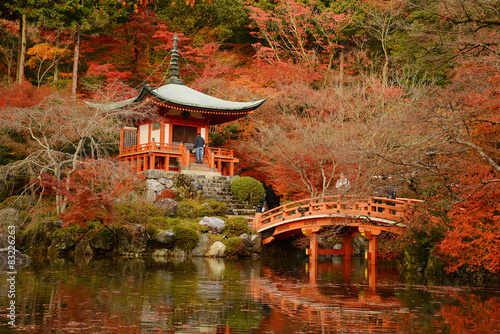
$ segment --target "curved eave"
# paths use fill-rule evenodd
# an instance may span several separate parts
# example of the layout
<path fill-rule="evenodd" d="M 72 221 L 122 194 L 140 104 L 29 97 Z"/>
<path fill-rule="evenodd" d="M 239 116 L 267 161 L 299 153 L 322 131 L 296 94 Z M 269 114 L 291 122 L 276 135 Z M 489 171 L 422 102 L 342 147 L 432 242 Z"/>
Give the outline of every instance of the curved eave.
<path fill-rule="evenodd" d="M 184 108 L 208 113 L 213 112 L 224 112 L 229 113 L 250 112 L 256 109 L 266 101 L 265 99 L 251 102 L 238 102 L 228 101 L 213 97 L 197 91 L 183 85 L 175 84 L 168 84 L 156 89 L 145 86 L 137 98 L 137 100 L 142 99 L 147 95 L 176 108 Z"/>
<path fill-rule="evenodd" d="M 84 101 L 85 104 L 93 108 L 103 111 L 109 111 L 118 109 L 126 107 L 138 101 L 138 96 L 136 96 L 136 97 L 121 101 L 116 102 L 104 103 L 97 103 L 86 101 Z"/>
<path fill-rule="evenodd" d="M 139 102 L 148 101 L 164 107 L 200 113 L 213 125 L 229 122 L 243 117 L 263 104 L 267 99 L 249 102 L 233 102 L 215 98 L 192 89 L 183 85 L 175 84 L 169 84 L 156 89 L 152 89 L 148 86 L 144 86 L 136 97 L 117 102 L 105 103 L 95 103 L 84 101 L 88 106 L 104 111 L 108 111 L 128 107 Z"/>

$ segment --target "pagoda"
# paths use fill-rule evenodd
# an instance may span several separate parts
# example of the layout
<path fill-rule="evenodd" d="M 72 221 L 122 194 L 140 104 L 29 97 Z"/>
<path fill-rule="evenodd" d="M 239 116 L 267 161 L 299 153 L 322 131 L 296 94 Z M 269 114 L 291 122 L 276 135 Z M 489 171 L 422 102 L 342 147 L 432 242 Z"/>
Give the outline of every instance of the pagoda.
<path fill-rule="evenodd" d="M 198 132 L 205 140 L 204 154 L 202 170 L 226 176 L 234 176 L 235 166 L 239 161 L 232 150 L 220 148 L 213 148 L 208 145 L 209 126 L 230 122 L 246 116 L 264 103 L 265 99 L 249 102 L 237 102 L 229 101 L 210 96 L 185 86 L 179 75 L 177 36 L 174 36 L 173 48 L 171 52 L 170 71 L 170 78 L 167 84 L 153 90 L 148 84 L 144 86 L 138 95 L 134 98 L 106 105 L 105 109 L 125 108 L 140 104 L 152 108 L 156 107 L 155 117 L 145 120 L 137 121 L 129 126 L 125 126 L 121 129 L 119 161 L 129 162 L 136 167 L 138 172 L 155 169 L 177 172 L 187 174 L 199 167 L 194 165 L 195 157 L 191 150 Z"/>

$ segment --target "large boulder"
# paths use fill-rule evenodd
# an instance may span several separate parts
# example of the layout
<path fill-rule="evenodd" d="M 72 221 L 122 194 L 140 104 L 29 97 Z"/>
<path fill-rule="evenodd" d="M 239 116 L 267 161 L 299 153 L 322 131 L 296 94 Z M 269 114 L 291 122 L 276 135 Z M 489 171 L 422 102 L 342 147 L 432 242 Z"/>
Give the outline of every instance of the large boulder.
<path fill-rule="evenodd" d="M 239 236 L 239 237 L 242 241 L 245 246 L 246 249 L 249 254 L 252 254 L 253 252 L 253 245 L 250 238 L 248 234 L 244 233 Z"/>
<path fill-rule="evenodd" d="M 209 230 L 209 232 L 216 235 L 220 234 L 225 227 L 225 223 L 222 219 L 215 217 L 203 217 L 199 222 L 199 224 L 206 226 Z"/>
<path fill-rule="evenodd" d="M 146 249 L 147 241 L 147 235 L 145 226 L 134 224 L 127 224 L 129 225 L 124 225 L 116 229 L 117 241 L 117 249 L 118 253 L 123 255 L 132 254 L 136 255 L 144 253 Z"/>
<path fill-rule="evenodd" d="M 252 248 L 253 253 L 260 253 L 261 251 L 262 244 L 261 241 L 261 237 L 259 234 L 255 234 L 251 236 Z"/>
<path fill-rule="evenodd" d="M 162 210 L 163 213 L 167 216 L 173 217 L 177 215 L 178 211 L 179 203 L 176 201 L 172 199 L 168 198 L 161 198 L 155 202 L 155 204 L 158 208 Z"/>
<path fill-rule="evenodd" d="M 146 187 L 147 189 L 155 192 L 156 193 L 160 193 L 164 188 L 164 186 L 159 182 L 155 179 L 147 179 L 146 182 Z"/>
<path fill-rule="evenodd" d="M 173 248 L 175 243 L 175 233 L 171 230 L 160 231 L 154 238 L 154 241 L 163 248 Z"/>
<path fill-rule="evenodd" d="M 17 250 L 18 249 L 14 250 L 8 247 L 0 249 L 0 272 L 14 272 L 26 266 L 31 262 L 31 258 Z M 12 263 L 12 258 L 8 257 L 14 255 L 15 258 Z"/>
<path fill-rule="evenodd" d="M 107 227 L 103 229 L 100 229 L 95 233 L 88 239 L 88 244 L 93 252 L 100 253 L 105 253 L 113 250 L 114 244 L 114 232 L 112 227 L 108 228 Z"/>
<path fill-rule="evenodd" d="M 192 255 L 196 257 L 203 257 L 208 252 L 210 244 L 210 240 L 208 236 L 205 234 L 203 234 L 199 236 L 199 240 L 197 245 L 192 251 Z"/>
<path fill-rule="evenodd" d="M 221 242 L 217 241 L 213 243 L 209 250 L 205 255 L 205 256 L 210 257 L 222 257 L 224 256 L 226 251 L 226 246 Z"/>

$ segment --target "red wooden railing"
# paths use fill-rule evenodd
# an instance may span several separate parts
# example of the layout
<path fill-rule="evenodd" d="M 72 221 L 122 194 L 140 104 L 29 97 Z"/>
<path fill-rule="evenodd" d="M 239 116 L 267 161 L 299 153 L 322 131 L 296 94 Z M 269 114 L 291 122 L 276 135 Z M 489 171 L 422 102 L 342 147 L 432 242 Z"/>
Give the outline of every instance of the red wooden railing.
<path fill-rule="evenodd" d="M 182 155 L 182 161 L 181 159 L 182 166 L 186 166 L 185 167 L 190 165 L 190 153 L 184 144 L 179 144 L 179 149 Z"/>
<path fill-rule="evenodd" d="M 120 148 L 120 155 L 125 155 L 141 153 L 149 151 L 156 151 L 169 152 L 181 154 L 181 145 L 185 146 L 181 144 L 176 144 L 158 143 L 153 141 L 148 143 L 138 145 L 123 147 Z"/>
<path fill-rule="evenodd" d="M 207 157 L 208 163 L 210 168 L 215 168 L 215 158 L 213 153 L 209 146 L 205 146 L 205 154 Z"/>
<path fill-rule="evenodd" d="M 420 200 L 409 199 L 403 198 L 391 199 L 383 197 L 376 197 L 362 198 L 351 196 L 332 196 L 328 197 L 320 197 L 307 199 L 294 202 L 281 206 L 263 213 L 257 213 L 253 222 L 254 229 L 259 230 L 269 226 L 275 226 L 280 223 L 284 223 L 291 219 L 313 216 L 324 215 L 328 215 L 363 216 L 388 220 L 389 221 L 399 221 L 403 216 L 403 212 L 410 205 L 421 202 Z"/>
<path fill-rule="evenodd" d="M 233 150 L 221 148 L 212 148 L 211 150 L 212 152 L 215 157 L 234 158 L 234 154 Z"/>

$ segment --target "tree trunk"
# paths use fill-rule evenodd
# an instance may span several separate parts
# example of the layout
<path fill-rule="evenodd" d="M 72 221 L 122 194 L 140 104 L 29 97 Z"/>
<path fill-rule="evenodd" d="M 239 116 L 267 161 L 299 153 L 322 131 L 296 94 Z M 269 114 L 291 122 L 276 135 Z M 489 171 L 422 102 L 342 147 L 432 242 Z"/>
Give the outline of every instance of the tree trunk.
<path fill-rule="evenodd" d="M 339 73 L 338 86 L 342 91 L 342 89 L 344 85 L 344 76 L 345 58 L 344 51 L 345 50 L 341 49 L 339 58 Z"/>
<path fill-rule="evenodd" d="M 74 52 L 73 76 L 72 81 L 72 97 L 76 99 L 77 88 L 78 74 L 79 52 L 80 54 L 80 33 L 81 25 L 78 23 L 76 27 L 76 38 Z"/>
<path fill-rule="evenodd" d="M 16 81 L 20 83 L 24 80 L 24 74 L 26 58 L 26 54 L 27 32 L 27 24 L 26 15 L 27 14 L 23 13 L 20 19 L 20 30 L 19 39 L 18 62 L 18 67 L 17 72 Z"/>
<path fill-rule="evenodd" d="M 60 73 L 59 62 L 60 57 L 57 54 L 55 57 L 54 73 L 53 77 L 53 81 L 55 82 L 59 81 L 60 77 Z M 58 30 L 56 38 L 56 48 L 59 49 L 60 45 L 60 34 Z"/>

